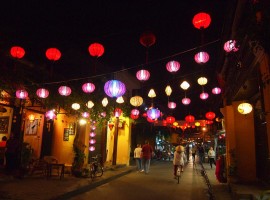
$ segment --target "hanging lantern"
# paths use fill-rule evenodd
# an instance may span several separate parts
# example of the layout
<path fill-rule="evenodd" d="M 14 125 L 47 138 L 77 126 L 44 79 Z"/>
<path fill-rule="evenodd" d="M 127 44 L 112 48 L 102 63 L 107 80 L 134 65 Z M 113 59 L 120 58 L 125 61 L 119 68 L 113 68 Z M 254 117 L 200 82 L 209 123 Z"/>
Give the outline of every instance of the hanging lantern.
<path fill-rule="evenodd" d="M 114 111 L 114 116 L 116 117 L 120 117 L 122 113 L 122 110 L 120 108 L 116 108 Z"/>
<path fill-rule="evenodd" d="M 95 89 L 95 85 L 92 83 L 84 83 L 82 86 L 82 88 L 83 92 L 88 93 L 92 93 Z"/>
<path fill-rule="evenodd" d="M 183 90 L 187 90 L 190 86 L 190 85 L 187 81 L 183 81 L 180 85 L 180 86 Z"/>
<path fill-rule="evenodd" d="M 152 32 L 146 31 L 148 32 L 144 32 L 140 37 L 140 41 L 141 45 L 142 45 L 148 48 L 149 47 L 153 45 L 153 43 L 154 45 L 156 41 L 156 37 Z"/>
<path fill-rule="evenodd" d="M 197 127 L 201 125 L 200 122 L 195 122 L 195 126 Z"/>
<path fill-rule="evenodd" d="M 131 96 L 130 103 L 132 106 L 137 107 L 141 106 L 143 102 L 143 98 L 139 96 L 133 96 L 132 98 Z"/>
<path fill-rule="evenodd" d="M 173 109 L 177 108 L 176 107 L 176 103 L 174 102 L 168 102 L 168 108 Z"/>
<path fill-rule="evenodd" d="M 98 43 L 94 43 L 90 45 L 88 49 L 89 52 L 91 56 L 95 57 L 99 57 L 103 55 L 104 53 L 104 48 L 102 44 Z"/>
<path fill-rule="evenodd" d="M 94 104 L 90 99 L 86 104 L 87 108 L 91 109 L 94 105 Z"/>
<path fill-rule="evenodd" d="M 105 108 L 108 104 L 108 100 L 105 96 L 102 101 L 103 108 L 104 106 Z"/>
<path fill-rule="evenodd" d="M 124 100 L 122 96 L 118 97 L 117 96 L 116 102 L 120 104 L 124 103 Z"/>
<path fill-rule="evenodd" d="M 213 121 L 211 120 L 207 120 L 204 122 L 208 125 L 213 124 Z"/>
<path fill-rule="evenodd" d="M 208 62 L 209 60 L 209 54 L 206 52 L 197 52 L 199 53 L 195 54 L 194 58 L 197 63 L 200 64 L 204 64 Z"/>
<path fill-rule="evenodd" d="M 247 103 L 243 103 L 239 104 L 239 105 L 237 109 L 240 114 L 249 114 L 253 109 L 251 104 Z"/>
<path fill-rule="evenodd" d="M 156 119 L 152 119 L 148 117 L 147 116 L 147 121 L 151 123 L 155 122 Z"/>
<path fill-rule="evenodd" d="M 30 122 L 33 122 L 35 119 L 35 115 L 34 114 L 30 114 L 29 116 L 28 114 L 28 118 Z"/>
<path fill-rule="evenodd" d="M 59 94 L 63 96 L 69 96 L 70 95 L 72 91 L 70 87 L 66 86 L 60 86 L 58 90 Z"/>
<path fill-rule="evenodd" d="M 167 85 L 165 89 L 165 92 L 167 96 L 170 96 L 172 92 L 172 87 L 171 89 L 170 85 Z"/>
<path fill-rule="evenodd" d="M 146 112 L 141 115 L 146 118 L 147 117 L 147 113 Z"/>
<path fill-rule="evenodd" d="M 213 112 L 207 112 L 205 115 L 205 117 L 209 120 L 213 120 L 215 117 L 215 113 Z"/>
<path fill-rule="evenodd" d="M 76 103 L 74 103 L 71 105 L 72 109 L 77 110 L 81 109 L 80 108 L 80 104 Z"/>
<path fill-rule="evenodd" d="M 200 77 L 197 81 L 199 85 L 204 86 L 202 85 L 206 85 L 208 81 L 206 77 Z"/>
<path fill-rule="evenodd" d="M 27 91 L 23 89 L 20 89 L 16 91 L 16 97 L 20 99 L 26 99 L 28 96 L 28 92 Z"/>
<path fill-rule="evenodd" d="M 169 116 L 166 118 L 166 122 L 169 124 L 171 124 L 175 122 L 175 118 L 173 116 Z"/>
<path fill-rule="evenodd" d="M 188 98 L 186 97 L 182 99 L 182 103 L 185 105 L 189 105 L 191 102 L 192 101 Z"/>
<path fill-rule="evenodd" d="M 131 119 L 135 120 L 139 118 L 139 115 L 136 115 L 130 114 L 130 118 L 133 118 Z"/>
<path fill-rule="evenodd" d="M 199 29 L 203 29 L 207 28 L 210 24 L 211 22 L 211 18 L 209 14 L 202 12 L 200 13 L 199 13 L 194 16 L 192 21 L 195 28 Z"/>
<path fill-rule="evenodd" d="M 50 120 L 54 120 L 56 118 L 56 114 L 55 114 L 54 110 L 50 110 L 45 113 L 45 117 Z"/>
<path fill-rule="evenodd" d="M 178 122 L 174 121 L 176 122 L 173 122 L 173 126 L 177 127 L 179 125 Z"/>
<path fill-rule="evenodd" d="M 102 112 L 100 113 L 101 117 L 106 117 L 106 112 Z"/>
<path fill-rule="evenodd" d="M 192 115 L 188 115 L 185 117 L 185 121 L 189 123 L 191 123 L 195 121 L 195 117 Z"/>
<path fill-rule="evenodd" d="M 200 95 L 200 97 L 202 100 L 206 100 L 209 96 L 208 93 L 204 92 L 203 91 Z"/>
<path fill-rule="evenodd" d="M 166 68 L 169 72 L 173 73 L 177 72 L 180 68 L 180 63 L 177 61 L 170 61 L 166 64 Z"/>
<path fill-rule="evenodd" d="M 94 150 L 95 152 L 95 147 L 94 146 L 90 146 L 89 149 L 89 151 L 93 152 Z"/>
<path fill-rule="evenodd" d="M 36 92 L 36 95 L 41 98 L 47 98 L 49 95 L 49 91 L 47 89 L 43 88 L 39 88 Z"/>
<path fill-rule="evenodd" d="M 150 77 L 150 72 L 147 70 L 144 69 L 137 71 L 136 75 L 137 79 L 143 82 L 143 81 L 147 81 Z"/>
<path fill-rule="evenodd" d="M 61 52 L 56 48 L 51 48 L 47 49 L 46 53 L 46 57 L 50 60 L 55 61 L 59 60 L 61 57 Z"/>
<path fill-rule="evenodd" d="M 126 90 L 125 84 L 118 80 L 109 80 L 111 81 L 107 81 L 104 86 L 104 90 L 106 94 L 110 97 L 116 97 L 116 98 L 121 96 L 125 94 Z"/>
<path fill-rule="evenodd" d="M 89 140 L 90 145 L 91 144 L 95 144 L 96 142 L 96 140 L 92 138 L 92 139 Z"/>
<path fill-rule="evenodd" d="M 148 97 L 152 98 L 156 97 L 156 93 L 155 93 L 154 89 L 150 89 L 149 94 L 148 92 Z"/>
<path fill-rule="evenodd" d="M 147 113 L 147 117 L 151 119 L 156 119 L 160 117 L 160 111 L 158 109 L 152 108 L 148 110 Z"/>
<path fill-rule="evenodd" d="M 90 132 L 89 136 L 91 137 L 95 137 L 96 135 L 96 133 L 92 131 L 93 132 Z"/>
<path fill-rule="evenodd" d="M 237 49 L 236 42 L 235 40 L 230 40 L 224 43 L 224 50 L 229 53 L 230 52 L 236 52 L 240 49 L 238 47 Z"/>
<path fill-rule="evenodd" d="M 91 115 L 87 112 L 83 112 L 82 115 L 82 117 L 87 118 Z"/>
<path fill-rule="evenodd" d="M 216 87 L 212 89 L 212 93 L 215 94 L 220 94 L 221 93 L 221 89 L 218 87 Z"/>
<path fill-rule="evenodd" d="M 17 58 L 19 59 L 24 57 L 25 53 L 25 51 L 22 47 L 18 46 L 15 46 L 11 48 L 10 53 L 12 57 Z"/>
<path fill-rule="evenodd" d="M 140 113 L 138 109 L 132 109 L 131 112 L 131 114 L 137 116 L 135 115 L 139 116 L 139 112 Z"/>

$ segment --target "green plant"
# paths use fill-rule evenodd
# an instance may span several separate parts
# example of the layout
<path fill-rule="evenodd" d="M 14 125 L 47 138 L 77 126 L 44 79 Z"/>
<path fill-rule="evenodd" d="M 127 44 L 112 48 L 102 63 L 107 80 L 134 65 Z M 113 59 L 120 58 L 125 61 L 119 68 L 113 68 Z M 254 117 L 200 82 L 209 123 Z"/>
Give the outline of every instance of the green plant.
<path fill-rule="evenodd" d="M 82 169 L 84 162 L 84 161 L 86 157 L 84 152 L 80 149 L 74 145 L 74 154 L 75 152 L 74 160 L 72 164 L 72 168 L 75 169 Z"/>

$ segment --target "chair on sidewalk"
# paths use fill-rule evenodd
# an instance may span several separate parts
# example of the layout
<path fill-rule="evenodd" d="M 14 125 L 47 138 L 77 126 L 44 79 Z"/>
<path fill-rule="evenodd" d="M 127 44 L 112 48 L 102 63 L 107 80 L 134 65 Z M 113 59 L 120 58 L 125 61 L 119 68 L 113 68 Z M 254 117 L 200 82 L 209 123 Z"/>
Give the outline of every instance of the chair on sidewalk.
<path fill-rule="evenodd" d="M 58 159 L 56 157 L 52 156 L 44 156 L 43 159 L 47 164 L 47 176 L 49 172 L 50 169 L 50 176 L 54 174 L 52 173 L 56 171 L 57 172 L 57 176 L 61 175 L 60 174 L 60 171 L 58 166 L 49 166 L 52 164 L 58 164 Z"/>
<path fill-rule="evenodd" d="M 45 177 L 46 176 L 47 164 L 43 159 L 33 159 L 31 163 L 30 164 L 30 168 L 29 175 L 40 174 Z"/>

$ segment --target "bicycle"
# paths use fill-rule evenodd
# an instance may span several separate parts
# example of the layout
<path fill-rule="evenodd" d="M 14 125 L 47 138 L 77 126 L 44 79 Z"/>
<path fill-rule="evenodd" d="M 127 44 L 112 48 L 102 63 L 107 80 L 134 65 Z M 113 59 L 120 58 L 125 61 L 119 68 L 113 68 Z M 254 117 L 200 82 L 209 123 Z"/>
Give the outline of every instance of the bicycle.
<path fill-rule="evenodd" d="M 103 175 L 104 171 L 103 167 L 100 161 L 99 162 L 99 157 L 98 155 L 94 157 L 92 157 L 92 160 L 94 160 L 90 163 L 88 167 L 83 169 L 82 172 L 82 177 L 89 178 L 90 176 L 92 180 L 96 177 L 101 177 Z"/>

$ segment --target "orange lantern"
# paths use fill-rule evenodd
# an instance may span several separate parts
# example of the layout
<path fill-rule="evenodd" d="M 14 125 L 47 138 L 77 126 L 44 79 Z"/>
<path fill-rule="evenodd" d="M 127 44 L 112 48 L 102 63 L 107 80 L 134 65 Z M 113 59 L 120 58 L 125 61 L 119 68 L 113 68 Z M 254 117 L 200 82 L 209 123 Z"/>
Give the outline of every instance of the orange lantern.
<path fill-rule="evenodd" d="M 103 55 L 104 53 L 104 48 L 102 44 L 98 43 L 94 43 L 90 45 L 88 49 L 89 52 L 91 56 L 95 57 L 99 57 Z"/>
<path fill-rule="evenodd" d="M 22 47 L 16 46 L 15 46 L 11 48 L 10 53 L 12 57 L 20 59 L 21 58 L 25 55 L 25 51 Z"/>

